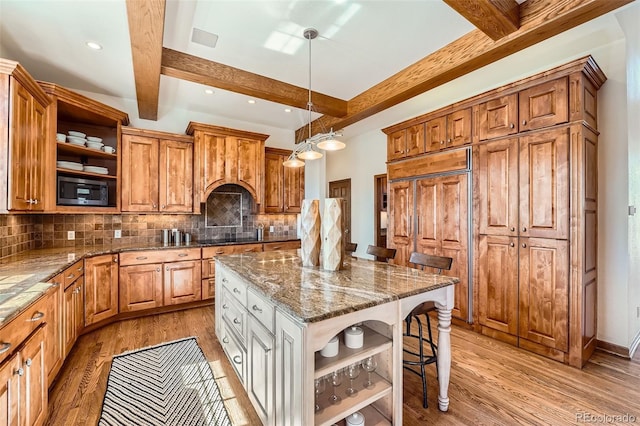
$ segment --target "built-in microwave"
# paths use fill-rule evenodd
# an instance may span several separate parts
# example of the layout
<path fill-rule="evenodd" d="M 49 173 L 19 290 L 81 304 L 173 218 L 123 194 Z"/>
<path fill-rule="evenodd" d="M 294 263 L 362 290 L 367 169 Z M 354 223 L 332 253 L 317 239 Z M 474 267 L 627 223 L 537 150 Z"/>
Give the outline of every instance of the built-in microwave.
<path fill-rule="evenodd" d="M 108 206 L 108 187 L 107 182 L 103 181 L 92 180 L 68 177 L 64 176 L 58 176 L 57 185 L 57 205 L 76 205 L 99 206 Z"/>

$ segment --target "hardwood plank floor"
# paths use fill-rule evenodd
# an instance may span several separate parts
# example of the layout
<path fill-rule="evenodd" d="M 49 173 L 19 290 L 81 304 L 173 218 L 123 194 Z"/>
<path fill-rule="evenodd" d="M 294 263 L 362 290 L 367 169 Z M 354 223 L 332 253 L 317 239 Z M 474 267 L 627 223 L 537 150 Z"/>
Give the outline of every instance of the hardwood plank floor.
<path fill-rule="evenodd" d="M 635 422 L 640 422 L 640 359 L 628 360 L 597 351 L 583 370 L 572 368 L 464 329 L 454 327 L 452 334 L 452 370 L 449 394 L 451 400 L 449 411 L 444 414 L 437 409 L 437 383 L 434 364 L 428 367 L 428 409 L 422 409 L 422 392 L 419 378 L 408 372 L 404 373 L 404 393 L 403 425 L 437 424 L 441 425 L 576 424 L 590 416 L 635 416 Z M 259 420 L 215 337 L 213 307 L 207 307 L 125 321 L 105 327 L 81 337 L 71 353 L 50 393 L 48 425 L 94 425 L 99 417 L 112 356 L 125 351 L 193 335 L 197 336 L 206 357 L 211 363 L 234 424 L 259 425 Z M 624 419 L 614 419 L 608 423 L 622 424 Z"/>

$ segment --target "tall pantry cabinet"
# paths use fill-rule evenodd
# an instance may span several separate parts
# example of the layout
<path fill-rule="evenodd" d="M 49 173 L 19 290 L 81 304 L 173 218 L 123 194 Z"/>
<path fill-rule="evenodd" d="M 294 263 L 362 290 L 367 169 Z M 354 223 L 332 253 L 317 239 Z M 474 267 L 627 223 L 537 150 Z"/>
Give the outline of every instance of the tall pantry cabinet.
<path fill-rule="evenodd" d="M 459 209 L 449 210 L 455 203 L 455 176 L 463 160 L 461 153 L 470 148 L 445 147 L 437 154 L 427 153 L 409 160 L 389 157 L 388 171 L 390 198 L 389 246 L 398 248 L 399 262 L 406 262 L 411 250 L 450 256 L 460 265 L 460 251 L 445 251 L 446 243 L 467 218 L 470 224 L 469 241 L 459 238 L 458 247 L 470 251 L 469 317 L 476 331 L 576 367 L 584 365 L 596 347 L 597 317 L 597 91 L 607 79 L 591 57 L 586 57 L 382 130 L 391 135 L 444 114 L 471 109 L 471 183 L 467 217 Z M 425 180 L 429 175 L 444 171 L 444 176 Z M 438 229 L 449 235 L 438 243 Z M 398 178 L 403 176 L 415 176 L 414 183 Z M 456 291 L 456 306 L 464 302 Z M 389 135 L 388 144 L 396 143 Z"/>

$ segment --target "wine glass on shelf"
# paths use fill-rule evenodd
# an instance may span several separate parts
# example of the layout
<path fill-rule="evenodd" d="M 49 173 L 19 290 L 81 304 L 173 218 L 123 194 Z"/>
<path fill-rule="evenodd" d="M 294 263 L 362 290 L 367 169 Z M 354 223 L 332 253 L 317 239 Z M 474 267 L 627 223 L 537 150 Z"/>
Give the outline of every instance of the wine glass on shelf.
<path fill-rule="evenodd" d="M 367 380 L 364 384 L 365 389 L 366 388 L 370 388 L 374 386 L 373 382 L 371 380 L 371 373 L 373 373 L 377 367 L 377 364 L 376 359 L 372 356 L 371 356 L 367 358 L 362 362 L 363 369 L 367 372 Z"/>
<path fill-rule="evenodd" d="M 320 395 L 325 391 L 326 387 L 326 382 L 324 377 L 320 377 L 320 378 L 315 379 L 314 383 L 315 387 L 315 412 L 317 412 L 321 410 L 321 408 L 319 404 L 319 395 Z"/>
<path fill-rule="evenodd" d="M 340 371 L 334 371 L 331 375 L 329 379 L 333 387 L 333 391 L 331 396 L 329 398 L 330 404 L 336 405 L 340 403 L 342 399 L 336 392 L 336 388 L 342 384 L 342 375 Z"/>
<path fill-rule="evenodd" d="M 349 365 L 346 371 L 347 377 L 348 377 L 350 382 L 349 386 L 346 390 L 346 394 L 350 396 L 351 396 L 357 393 L 357 391 L 353 386 L 353 381 L 359 376 L 360 372 L 360 366 L 357 362 L 353 364 Z"/>

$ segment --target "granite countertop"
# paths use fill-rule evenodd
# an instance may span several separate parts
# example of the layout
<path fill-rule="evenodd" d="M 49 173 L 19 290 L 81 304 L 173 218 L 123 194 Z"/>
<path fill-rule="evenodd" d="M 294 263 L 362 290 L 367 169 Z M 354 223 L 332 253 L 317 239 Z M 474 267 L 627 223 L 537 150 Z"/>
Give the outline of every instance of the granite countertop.
<path fill-rule="evenodd" d="M 226 267 L 240 277 L 252 287 L 269 298 L 278 306 L 284 309 L 302 322 L 315 322 L 418 294 L 431 290 L 451 285 L 459 282 L 458 278 L 429 273 L 421 270 L 358 258 L 346 257 L 344 269 L 339 271 L 325 271 L 320 268 L 302 267 L 301 259 L 295 250 L 240 254 L 216 258 L 216 262 Z"/>
<path fill-rule="evenodd" d="M 139 250 L 156 250 L 190 248 L 196 248 L 213 246 L 265 243 L 273 242 L 296 241 L 297 237 L 266 237 L 262 242 L 254 239 L 222 240 L 210 240 L 179 246 L 165 246 L 160 243 L 154 243 L 110 244 L 50 249 L 37 249 L 27 251 L 0 259 L 0 327 L 16 316 L 39 298 L 53 285 L 46 282 L 75 262 L 85 257 Z"/>

